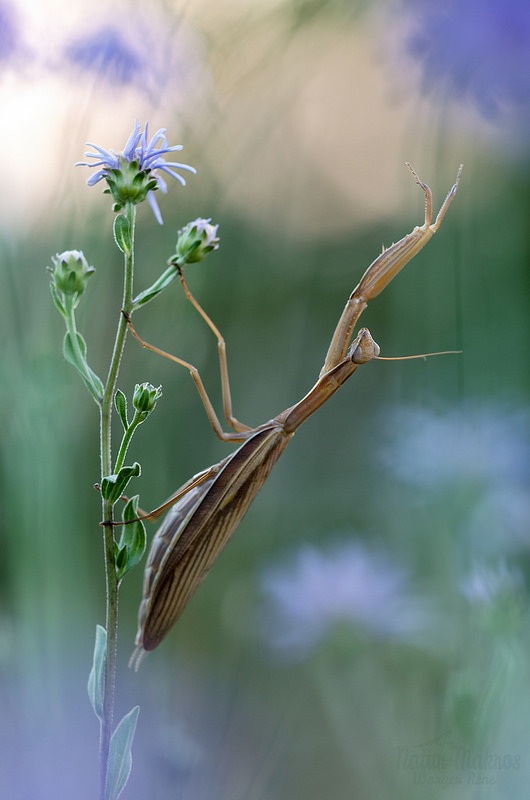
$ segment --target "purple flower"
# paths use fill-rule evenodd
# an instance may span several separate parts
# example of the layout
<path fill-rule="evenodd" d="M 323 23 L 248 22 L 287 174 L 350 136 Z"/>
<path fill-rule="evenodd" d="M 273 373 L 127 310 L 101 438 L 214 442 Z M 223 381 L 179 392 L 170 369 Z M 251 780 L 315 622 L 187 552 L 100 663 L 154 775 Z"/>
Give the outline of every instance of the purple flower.
<path fill-rule="evenodd" d="M 423 64 L 425 87 L 431 89 L 436 87 L 461 100 L 471 99 L 485 117 L 495 117 L 507 110 L 514 111 L 528 124 L 530 120 L 530 6 L 527 0 L 448 0 L 434 3 L 418 0 L 405 0 L 405 5 L 412 8 L 414 31 L 408 42 L 410 53 Z"/>
<path fill-rule="evenodd" d="M 425 606 L 406 593 L 406 574 L 387 557 L 379 553 L 371 552 L 358 543 L 347 543 L 336 546 L 326 553 L 309 546 L 302 547 L 292 566 L 269 569 L 264 575 L 262 583 L 272 608 L 271 641 L 275 646 L 306 651 L 317 643 L 336 624 L 346 622 L 378 637 L 399 638 L 417 632 L 426 621 Z"/>
<path fill-rule="evenodd" d="M 186 180 L 174 170 L 179 169 L 195 173 L 195 169 L 191 166 L 177 162 L 166 162 L 162 155 L 182 149 L 182 145 L 169 146 L 165 135 L 166 129 L 161 127 L 148 141 L 148 122 L 143 133 L 139 128 L 139 124 L 135 120 L 135 125 L 122 151 L 118 153 L 112 150 L 105 150 L 96 144 L 86 143 L 97 152 L 88 152 L 84 154 L 95 162 L 78 162 L 77 165 L 101 168 L 86 181 L 90 187 L 105 178 L 116 202 L 115 210 L 119 210 L 127 202 L 139 203 L 146 197 L 159 224 L 163 223 L 161 215 L 153 190 L 160 189 L 163 193 L 167 193 L 167 184 L 160 173 L 164 173 L 176 179 L 184 186 Z M 142 183 L 137 178 L 141 172 L 147 180 Z"/>

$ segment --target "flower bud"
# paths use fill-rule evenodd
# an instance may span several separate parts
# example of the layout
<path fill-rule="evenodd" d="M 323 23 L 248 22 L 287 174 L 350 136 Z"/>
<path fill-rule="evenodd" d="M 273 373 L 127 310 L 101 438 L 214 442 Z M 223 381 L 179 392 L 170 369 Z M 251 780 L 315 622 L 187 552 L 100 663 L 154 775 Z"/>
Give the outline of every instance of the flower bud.
<path fill-rule="evenodd" d="M 57 290 L 61 292 L 65 295 L 80 295 L 84 292 L 88 278 L 95 272 L 95 268 L 89 265 L 82 251 L 74 250 L 61 252 L 52 258 L 53 266 L 52 274 L 53 272 L 52 282 Z"/>
<path fill-rule="evenodd" d="M 155 388 L 149 383 L 145 382 L 141 385 L 136 384 L 133 396 L 133 405 L 136 411 L 146 415 L 150 413 L 154 408 L 158 400 L 162 395 L 162 387 Z"/>
<path fill-rule="evenodd" d="M 217 236 L 218 225 L 211 225 L 211 219 L 198 218 L 194 221 L 189 223 L 181 230 L 180 229 L 176 247 L 176 252 L 171 260 L 177 262 L 181 265 L 188 263 L 194 263 L 202 261 L 209 252 L 218 249 L 219 245 L 219 239 Z"/>

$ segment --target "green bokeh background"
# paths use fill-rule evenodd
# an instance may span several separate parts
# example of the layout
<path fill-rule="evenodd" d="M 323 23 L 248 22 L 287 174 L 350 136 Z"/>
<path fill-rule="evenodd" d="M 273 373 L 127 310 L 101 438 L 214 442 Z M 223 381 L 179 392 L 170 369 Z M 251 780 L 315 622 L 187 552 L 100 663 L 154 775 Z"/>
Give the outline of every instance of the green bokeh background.
<path fill-rule="evenodd" d="M 160 202 L 166 225 L 159 229 L 146 206 L 138 211 L 136 288 L 144 288 L 159 274 L 174 247 L 176 229 L 197 216 L 211 217 L 220 227 L 221 249 L 187 273 L 189 285 L 226 337 L 235 416 L 251 425 L 259 424 L 298 400 L 315 381 L 343 303 L 377 252 L 422 222 L 423 198 L 402 164 L 409 159 L 433 190 L 437 208 L 464 161 L 462 184 L 439 234 L 362 316 L 386 356 L 462 348 L 462 355 L 393 363 L 375 362 L 366 366 L 298 432 L 216 566 L 167 640 L 134 673 L 127 669 L 135 633 L 143 570 L 137 568 L 123 583 L 120 612 L 118 717 L 139 702 L 141 711 L 127 798 L 215 800 L 304 798 L 525 797 L 530 761 L 528 726 L 528 593 L 524 587 L 506 619 L 484 620 L 456 598 L 459 577 L 488 551 L 487 530 L 473 552 L 463 534 L 476 494 L 458 478 L 439 495 L 404 484 L 380 464 L 387 420 L 398 405 L 435 413 L 462 408 L 463 426 L 486 409 L 500 415 L 529 406 L 529 157 L 515 150 L 503 128 L 480 138 L 472 113 L 422 99 L 417 90 L 388 76 L 388 106 L 371 113 L 346 108 L 344 118 L 323 119 L 323 131 L 350 124 L 373 126 L 373 151 L 348 154 L 348 163 L 358 163 L 372 215 L 364 224 L 363 189 L 342 198 L 326 176 L 326 163 L 342 159 L 330 133 L 311 164 L 295 137 L 282 115 L 306 88 L 302 63 L 327 63 L 347 35 L 380 53 L 392 10 L 379 2 L 371 7 L 300 3 L 276 6 L 266 14 L 233 5 L 208 17 L 208 4 L 164 8 L 195 26 L 216 93 L 181 115 L 155 107 L 153 127 L 167 125 L 169 140 L 186 144 L 182 160 L 199 168 L 184 190 L 175 184 Z M 96 625 L 105 619 L 99 495 L 91 488 L 98 478 L 97 408 L 61 354 L 62 324 L 49 295 L 45 266 L 55 252 L 79 247 L 97 269 L 78 313 L 92 368 L 104 376 L 121 305 L 121 258 L 113 243 L 109 199 L 82 185 L 87 175 L 69 168 L 81 155 L 103 88 L 87 88 L 85 113 L 63 118 L 56 131 L 64 150 L 53 205 L 32 211 L 15 230 L 2 230 L 2 360 L 0 626 L 0 793 L 11 800 L 94 798 L 97 784 L 97 725 L 85 693 Z M 321 548 L 351 538 L 379 546 L 409 568 L 416 586 L 428 589 L 454 613 L 429 631 L 427 646 L 383 643 L 348 627 L 301 659 L 289 660 L 266 645 L 261 574 L 266 567 L 287 561 L 306 542 Z M 138 486 L 143 507 L 155 507 L 191 475 L 225 456 L 230 447 L 214 438 L 188 373 L 129 342 L 118 384 L 130 398 L 135 382 L 162 383 L 164 394 L 154 414 L 136 435 L 130 455 L 144 467 Z M 134 319 L 143 338 L 197 364 L 217 409 L 221 408 L 216 341 L 175 284 Z M 473 783 L 470 769 L 444 773 L 463 780 L 453 788 L 432 781 L 444 771 L 406 767 L 398 752 L 436 741 L 435 749 L 457 742 L 469 752 L 520 755 L 519 769 L 475 769 L 483 785 Z M 271 138 L 283 179 L 276 195 L 258 189 L 269 167 Z M 99 142 L 118 149 L 130 124 L 131 95 L 122 111 L 118 92 L 104 101 L 124 118 L 117 142 Z M 525 577 L 530 563 L 524 546 L 506 555 Z M 400 98 L 407 108 L 401 129 L 394 129 L 394 109 Z M 251 66 L 237 52 L 251 50 L 255 41 L 261 55 Z M 233 194 L 246 185 L 251 214 Z M 361 71 L 343 78 L 356 84 L 371 80 Z M 342 223 L 338 209 L 352 214 L 351 229 Z M 149 104 L 141 97 L 137 116 L 149 115 Z M 328 114 L 325 93 L 314 117 Z M 391 174 L 378 150 L 393 155 Z M 224 147 L 233 173 L 220 165 Z M 522 516 L 521 540 L 530 520 Z"/>

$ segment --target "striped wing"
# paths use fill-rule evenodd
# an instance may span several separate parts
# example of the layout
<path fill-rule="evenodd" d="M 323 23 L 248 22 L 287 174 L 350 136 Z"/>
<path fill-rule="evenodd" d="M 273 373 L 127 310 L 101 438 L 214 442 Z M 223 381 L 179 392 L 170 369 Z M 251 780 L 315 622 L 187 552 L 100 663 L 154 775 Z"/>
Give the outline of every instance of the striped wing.
<path fill-rule="evenodd" d="M 139 612 L 139 626 L 136 642 L 139 650 L 152 650 L 157 646 L 178 618 L 239 524 L 292 435 L 286 435 L 280 426 L 272 425 L 256 432 L 231 455 L 207 471 L 211 473 L 200 484 L 185 495 L 173 506 L 153 539 L 145 571 L 143 597 Z"/>

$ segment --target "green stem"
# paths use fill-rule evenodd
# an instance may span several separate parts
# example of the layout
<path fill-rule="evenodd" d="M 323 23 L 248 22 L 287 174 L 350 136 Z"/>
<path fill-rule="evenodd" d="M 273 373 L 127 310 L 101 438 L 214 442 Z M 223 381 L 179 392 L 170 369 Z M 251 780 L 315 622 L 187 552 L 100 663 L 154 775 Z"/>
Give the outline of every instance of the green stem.
<path fill-rule="evenodd" d="M 79 343 L 75 317 L 75 309 L 77 304 L 73 295 L 66 295 L 64 303 L 66 314 L 65 320 L 69 338 L 76 362 L 76 366 L 83 376 L 93 397 L 99 405 L 101 402 L 101 389 L 94 381 L 93 374 L 87 362 Z"/>
<path fill-rule="evenodd" d="M 108 501 L 102 500 L 104 546 L 106 579 L 106 615 L 107 649 L 106 655 L 103 708 L 103 716 L 100 727 L 100 745 L 99 754 L 100 776 L 100 800 L 104 800 L 108 768 L 109 751 L 113 725 L 116 672 L 118 621 L 118 584 L 115 559 L 115 545 L 113 531 L 113 504 Z M 124 314 L 120 314 L 114 347 L 100 408 L 100 445 L 102 477 L 111 474 L 112 464 L 111 435 L 111 420 L 113 399 L 116 388 L 119 369 L 127 333 L 127 323 Z M 126 215 L 130 225 L 131 235 L 131 246 L 130 255 L 125 255 L 124 283 L 122 309 L 129 314 L 132 309 L 132 296 L 134 265 L 134 237 L 135 207 L 130 204 L 126 207 Z"/>
<path fill-rule="evenodd" d="M 145 415 L 137 412 L 131 423 L 125 432 L 123 436 L 115 466 L 114 467 L 113 473 L 117 474 L 123 465 L 128 448 L 129 445 L 135 430 L 145 417 Z"/>

